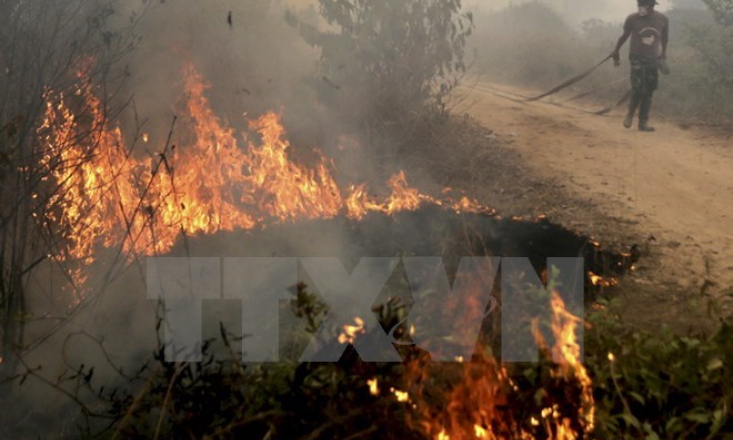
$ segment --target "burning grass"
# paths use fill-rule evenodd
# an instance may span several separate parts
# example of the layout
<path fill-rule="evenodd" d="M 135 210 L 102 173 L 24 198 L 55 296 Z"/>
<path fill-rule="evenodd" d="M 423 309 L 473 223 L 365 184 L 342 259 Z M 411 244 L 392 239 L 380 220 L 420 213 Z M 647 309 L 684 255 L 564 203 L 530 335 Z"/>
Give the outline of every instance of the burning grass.
<path fill-rule="evenodd" d="M 191 69 L 187 74 L 187 109 L 192 135 L 187 147 L 166 146 L 163 152 L 140 160 L 130 153 L 118 129 L 109 129 L 90 89 L 81 88 L 78 95 L 91 111 L 85 115 L 94 134 L 86 144 L 72 144 L 84 126 L 65 98 L 49 92 L 46 122 L 41 129 L 49 152 L 43 160 L 59 187 L 47 220 L 62 227 L 67 245 L 57 259 L 79 262 L 82 270 L 93 265 L 99 248 L 119 248 L 132 258 L 145 255 L 210 252 L 207 236 L 239 243 L 238 249 L 260 249 L 247 243 L 258 236 L 236 235 L 267 227 L 266 243 L 274 236 L 318 236 L 307 228 L 344 229 L 360 255 L 443 255 L 449 258 L 464 255 L 531 255 L 542 273 L 545 256 L 588 256 L 588 273 L 603 273 L 618 266 L 621 272 L 631 262 L 610 263 L 611 254 L 601 252 L 591 241 L 542 220 L 526 223 L 490 215 L 488 210 L 468 201 L 437 200 L 408 186 L 403 172 L 390 179 L 391 195 L 382 201 L 368 195 L 365 186 L 352 186 L 344 193 L 336 183 L 323 157 L 313 169 L 291 162 L 286 154 L 289 146 L 277 116 L 271 113 L 251 122 L 245 148 L 241 148 L 232 131 L 212 113 L 204 96 L 202 79 Z M 572 328 L 579 323 L 555 300 L 555 337 L 567 339 L 556 349 L 561 367 L 544 365 L 545 376 L 559 389 L 565 384 L 578 391 L 536 398 L 531 410 L 517 400 L 518 385 L 492 355 L 482 352 L 474 361 L 452 366 L 430 365 L 428 356 L 414 349 L 406 349 L 407 365 L 364 365 L 352 351 L 334 365 L 288 363 L 270 368 L 237 366 L 236 355 L 223 361 L 211 354 L 202 365 L 163 364 L 160 350 L 147 379 L 141 374 L 142 396 L 95 391 L 96 396 L 112 405 L 99 416 L 116 420 L 113 437 L 238 436 L 289 438 L 354 435 L 354 431 L 377 438 L 432 438 L 438 439 L 497 438 L 576 438 L 592 428 L 593 403 L 587 374 L 579 362 L 579 350 L 565 347 L 574 345 Z M 294 304 L 314 324 L 322 306 L 304 306 L 315 301 L 301 290 Z M 344 326 L 342 343 L 352 342 L 367 332 L 358 316 L 352 325 Z M 382 321 L 394 321 L 396 310 L 383 309 Z M 81 369 L 77 377 L 85 377 L 89 387 L 92 374 Z M 232 348 L 225 331 L 221 331 L 227 347 Z M 390 425 L 401 424 L 398 437 Z M 84 284 L 82 271 L 74 281 Z M 154 410 L 163 395 L 161 411 Z M 383 419 L 386 428 L 374 428 Z"/>
<path fill-rule="evenodd" d="M 500 217 L 468 200 L 437 199 L 408 186 L 404 172 L 389 180 L 389 195 L 380 198 L 370 195 L 366 185 L 338 185 L 327 159 L 320 155 L 314 166 L 299 165 L 288 157 L 289 144 L 277 114 L 268 113 L 252 121 L 240 141 L 228 125 L 214 114 L 206 100 L 204 81 L 190 66 L 186 72 L 186 136 L 143 158 L 133 153 L 118 129 L 110 127 L 91 88 L 81 87 L 74 98 L 48 93 L 46 121 L 39 133 L 45 142 L 49 177 L 58 187 L 45 220 L 63 231 L 64 246 L 55 259 L 80 264 L 72 279 L 81 286 L 100 249 L 116 248 L 130 259 L 148 255 L 203 255 L 211 252 L 211 241 L 237 243 L 235 250 L 283 256 L 271 238 L 307 237 L 317 241 L 317 231 L 342 232 L 355 247 L 339 254 L 357 258 L 362 255 L 442 255 L 448 268 L 465 255 L 501 255 L 530 256 L 537 272 L 546 274 L 546 256 L 585 256 L 586 288 L 607 287 L 634 262 L 631 254 L 608 252 L 589 239 L 541 219 L 527 223 Z M 534 324 L 549 327 L 554 340 L 545 341 L 538 330 L 534 335 L 541 354 L 538 363 L 502 365 L 494 354 L 498 351 L 495 321 L 486 322 L 474 357 L 448 364 L 432 363 L 428 354 L 410 345 L 398 348 L 406 363 L 390 364 L 363 363 L 352 347 L 334 364 L 299 363 L 292 359 L 272 365 L 242 365 L 236 344 L 242 337 L 221 329 L 224 356 L 211 339 L 204 344 L 205 361 L 198 364 L 165 364 L 163 344 L 150 361 L 119 386 L 103 388 L 92 385 L 93 370 L 80 366 L 76 374 L 61 376 L 57 385 L 70 381 L 93 392 L 96 408 L 84 407 L 84 413 L 93 420 L 87 432 L 113 438 L 223 438 L 282 439 L 358 438 L 455 440 L 474 439 L 578 439 L 591 437 L 594 432 L 637 438 L 654 433 L 717 435 L 725 429 L 729 391 L 720 393 L 721 403 L 700 402 L 669 419 L 664 411 L 673 404 L 663 400 L 652 417 L 628 398 L 643 404 L 658 394 L 639 392 L 632 372 L 618 371 L 627 361 L 625 349 L 599 337 L 589 365 L 582 363 L 577 331 L 586 324 L 569 310 L 555 290 L 549 296 L 536 298 L 551 304 L 551 322 Z M 287 308 L 308 322 L 304 336 L 313 335 L 326 308 L 302 283 Z M 682 396 L 724 382 L 725 361 L 712 349 L 701 356 L 710 372 L 698 387 L 685 388 Z M 384 328 L 393 328 L 405 314 L 407 304 L 389 301 L 375 309 Z M 370 333 L 359 316 L 342 328 L 340 343 L 350 343 Z M 634 395 L 618 388 L 620 376 L 631 384 Z M 413 329 L 401 328 L 399 336 L 408 340 Z M 19 377 L 38 376 L 42 373 L 30 368 Z"/>
<path fill-rule="evenodd" d="M 138 372 L 128 369 L 123 385 L 92 386 L 93 369 L 88 366 L 60 379 L 99 399 L 96 404 L 83 409 L 87 419 L 93 423 L 80 438 L 172 438 L 315 439 L 338 438 L 367 439 L 523 439 L 622 438 L 727 439 L 733 430 L 729 410 L 733 393 L 730 371 L 733 326 L 723 325 L 716 334 L 701 337 L 640 333 L 622 325 L 604 313 L 591 317 L 585 342 L 585 358 L 582 371 L 574 361 L 553 363 L 551 351 L 543 351 L 539 363 L 502 365 L 495 360 L 486 345 L 480 344 L 473 359 L 449 364 L 430 362 L 427 355 L 419 350 L 400 348 L 407 361 L 399 364 L 364 363 L 350 347 L 337 364 L 286 362 L 245 366 L 238 361 L 237 339 L 223 329 L 220 337 L 230 354 L 216 357 L 211 340 L 204 345 L 205 359 L 201 364 L 164 364 L 162 347 Z M 314 298 L 303 285 L 289 307 L 306 313 Z M 559 333 L 569 326 L 556 316 Z M 28 371 L 23 377 L 41 375 L 42 371 Z M 584 377 L 592 381 L 592 388 L 586 387 Z"/>
<path fill-rule="evenodd" d="M 231 335 L 222 329 L 222 337 L 232 356 L 221 359 L 211 352 L 211 341 L 205 345 L 206 358 L 202 364 L 172 364 L 162 362 L 162 350 L 156 354 L 156 360 L 144 368 L 138 379 L 143 386 L 137 394 L 108 394 L 112 402 L 107 415 L 118 421 L 110 431 L 118 438 L 294 438 L 465 439 L 582 439 L 593 427 L 594 404 L 586 371 L 575 359 L 553 363 L 551 353 L 545 352 L 540 363 L 518 367 L 500 365 L 485 346 L 471 359 L 445 364 L 430 362 L 430 356 L 416 348 L 402 348 L 406 363 L 388 364 L 363 363 L 351 347 L 336 364 L 286 362 L 260 366 L 239 364 Z M 314 299 L 302 285 L 291 306 L 301 310 Z M 566 334 L 569 323 L 557 315 L 552 323 L 559 338 Z M 385 324 L 395 318 L 396 308 L 380 314 Z M 557 347 L 576 344 L 571 340 L 557 342 Z"/>
<path fill-rule="evenodd" d="M 711 338 L 650 337 L 623 332 L 609 322 L 587 325 L 554 290 L 535 300 L 548 302 L 552 311 L 550 322 L 535 322 L 535 340 L 541 353 L 538 363 L 503 365 L 497 358 L 495 321 L 487 320 L 474 356 L 448 364 L 432 363 L 427 353 L 408 345 L 398 347 L 406 363 L 390 364 L 363 363 L 352 347 L 334 364 L 298 363 L 292 358 L 277 364 L 242 365 L 237 343 L 243 338 L 220 327 L 221 352 L 210 338 L 204 345 L 204 361 L 197 364 L 166 364 L 162 343 L 147 364 L 115 369 L 121 380 L 101 384 L 95 381 L 94 367 L 67 363 L 69 370 L 54 378 L 26 363 L 11 380 L 39 379 L 72 399 L 82 410 L 82 438 L 127 438 L 378 439 L 536 439 L 625 438 L 714 438 L 730 433 L 730 327 Z M 33 194 L 40 207 L 35 214 L 60 248 L 51 258 L 72 268 L 67 272 L 76 288 L 84 289 L 94 268 L 107 264 L 102 255 L 111 248 L 126 264 L 142 256 L 210 254 L 212 241 L 232 243 L 239 256 L 243 247 L 254 253 L 283 255 L 271 242 L 272 237 L 307 237 L 311 243 L 319 240 L 315 230 L 339 231 L 357 246 L 344 252 L 355 259 L 362 255 L 443 255 L 448 268 L 462 255 L 530 255 L 537 272 L 546 275 L 546 256 L 585 256 L 588 291 L 611 286 L 633 261 L 633 255 L 609 252 L 588 239 L 543 220 L 527 222 L 501 218 L 473 201 L 429 196 L 409 186 L 404 172 L 395 173 L 381 197 L 365 184 L 340 181 L 329 160 L 318 152 L 312 164 L 297 163 L 290 156 L 291 147 L 278 115 L 270 111 L 251 121 L 241 135 L 213 112 L 205 95 L 206 83 L 191 65 L 184 70 L 184 115 L 172 129 L 170 141 L 152 148 L 146 133 L 140 139 L 150 151 L 138 151 L 109 120 L 96 91 L 82 75 L 73 97 L 47 89 L 45 119 L 37 134 L 43 145 L 42 163 L 51 195 Z M 326 308 L 304 283 L 299 285 L 286 309 L 308 322 L 298 338 L 312 336 Z M 408 305 L 389 300 L 374 310 L 384 328 L 396 328 Z M 340 343 L 347 344 L 369 335 L 364 319 L 357 316 L 341 329 Z M 577 335 L 580 328 L 594 329 L 585 364 Z M 402 327 L 397 334 L 408 341 L 414 329 Z M 553 340 L 545 340 L 539 327 L 550 327 Z"/>
<path fill-rule="evenodd" d="M 410 345 L 397 347 L 405 363 L 363 363 L 353 348 L 348 348 L 338 363 L 299 363 L 296 356 L 275 364 L 240 364 L 240 336 L 221 328 L 219 337 L 204 344 L 204 361 L 199 364 L 165 364 L 163 346 L 127 385 L 99 390 L 86 381 L 100 402 L 90 414 L 115 422 L 102 435 L 120 438 L 299 438 L 516 439 L 558 439 L 583 438 L 594 426 L 595 410 L 590 373 L 579 361 L 581 351 L 575 334 L 581 321 L 567 311 L 559 296 L 537 297 L 538 301 L 551 301 L 553 315 L 539 325 L 551 327 L 552 340 L 543 341 L 540 362 L 533 364 L 502 365 L 493 354 L 499 351 L 496 319 L 488 316 L 474 357 L 447 363 L 432 362 L 428 353 Z M 546 221 L 525 222 L 477 213 L 459 214 L 440 206 L 425 206 L 417 210 L 391 214 L 373 212 L 358 220 L 345 217 L 276 224 L 260 231 L 222 231 L 211 236 L 203 235 L 172 247 L 170 255 L 208 255 L 214 248 L 224 254 L 241 255 L 244 249 L 255 255 L 287 255 L 297 252 L 297 237 L 307 237 L 307 243 L 327 243 L 330 236 L 349 237 L 321 253 L 341 255 L 347 260 L 363 255 L 443 255 L 448 272 L 456 270 L 456 255 L 532 255 L 538 272 L 544 272 L 544 255 L 587 255 L 592 269 L 600 273 L 613 254 L 599 251 L 591 241 Z M 290 303 L 285 303 L 280 314 L 293 313 L 306 322 L 281 351 L 298 353 L 304 339 L 314 336 L 326 310 L 315 291 L 301 283 Z M 414 330 L 400 323 L 409 308 L 409 302 L 400 299 L 408 283 L 404 277 L 392 278 L 383 294 L 385 301 L 373 309 L 385 331 L 397 326 L 396 336 L 408 342 Z M 346 344 L 370 335 L 363 319 L 356 317 L 341 329 L 340 343 Z M 82 368 L 77 377 L 91 377 L 91 372 Z"/>
<path fill-rule="evenodd" d="M 205 95 L 205 81 L 190 64 L 184 70 L 186 96 L 184 121 L 187 130 L 179 145 L 169 143 L 142 158 L 132 152 L 119 128 L 111 126 L 92 87 L 80 73 L 80 85 L 73 99 L 47 90 L 46 116 L 38 134 L 45 148 L 42 164 L 56 187 L 43 210 L 43 220 L 64 242 L 54 259 L 80 264 L 69 272 L 78 288 L 86 279 L 84 268 L 93 264 L 99 248 L 117 248 L 130 259 L 168 252 L 181 237 L 228 231 L 261 228 L 272 224 L 338 216 L 359 219 L 372 212 L 389 214 L 405 210 L 414 210 L 424 204 L 443 205 L 462 211 L 484 211 L 488 209 L 468 200 L 439 200 L 409 187 L 404 172 L 397 173 L 388 182 L 391 194 L 381 199 L 371 195 L 365 184 L 338 185 L 327 160 L 316 151 L 317 164 L 310 166 L 295 163 L 289 156 L 290 146 L 277 114 L 269 112 L 250 122 L 240 141 L 232 128 L 213 112 Z"/>
<path fill-rule="evenodd" d="M 48 90 L 45 120 L 38 133 L 46 150 L 42 162 L 55 189 L 42 220 L 61 234 L 63 246 L 54 259 L 77 266 L 68 274 L 76 287 L 86 287 L 88 271 L 97 265 L 100 249 L 117 249 L 127 262 L 143 256 L 208 253 L 207 239 L 219 237 L 230 242 L 239 238 L 239 249 L 263 249 L 247 244 L 261 234 L 316 236 L 307 228 L 345 229 L 355 255 L 441 255 L 457 264 L 456 258 L 467 255 L 529 255 L 542 274 L 546 256 L 588 256 L 587 274 L 619 275 L 631 262 L 601 250 L 588 239 L 544 221 L 524 222 L 498 217 L 492 211 L 466 199 L 434 198 L 408 186 L 404 172 L 396 173 L 388 182 L 390 195 L 380 198 L 370 195 L 366 185 L 338 185 L 327 159 L 318 153 L 315 165 L 294 163 L 288 153 L 290 146 L 278 116 L 271 112 L 249 122 L 249 130 L 238 139 L 233 129 L 213 112 L 205 96 L 206 83 L 190 65 L 185 70 L 185 132 L 176 145 L 172 141 L 143 158 L 131 150 L 120 129 L 111 126 L 94 91 L 82 74 L 76 96 L 68 97 Z M 87 410 L 88 414 L 114 420 L 111 437 L 251 437 L 302 438 L 341 437 L 465 439 L 472 438 L 578 438 L 593 428 L 593 402 L 588 374 L 581 363 L 574 330 L 580 324 L 557 297 L 552 297 L 554 349 L 544 354 L 559 363 L 542 362 L 539 375 L 553 383 L 559 393 L 537 394 L 531 406 L 518 397 L 527 391 L 491 354 L 493 340 L 486 340 L 475 359 L 448 366 L 429 363 L 429 356 L 415 348 L 403 348 L 406 364 L 364 364 L 351 349 L 334 365 L 286 363 L 270 367 L 239 366 L 229 335 L 222 327 L 222 340 L 232 356 L 223 358 L 209 351 L 205 362 L 197 365 L 163 363 L 163 347 L 137 376 L 138 395 L 93 389 L 95 396 L 111 405 L 102 412 Z M 325 308 L 301 286 L 292 305 L 298 316 L 307 317 L 312 334 Z M 370 333 L 359 316 L 343 328 L 340 341 L 344 345 Z M 407 306 L 390 300 L 379 310 L 382 324 L 393 322 Z M 91 388 L 92 372 L 79 368 L 80 385 Z"/>

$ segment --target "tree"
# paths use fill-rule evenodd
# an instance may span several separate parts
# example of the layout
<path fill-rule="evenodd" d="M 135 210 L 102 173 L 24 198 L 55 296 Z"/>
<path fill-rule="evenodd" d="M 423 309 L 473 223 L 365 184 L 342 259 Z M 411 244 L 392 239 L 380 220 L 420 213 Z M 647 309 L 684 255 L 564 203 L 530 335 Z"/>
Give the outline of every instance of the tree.
<path fill-rule="evenodd" d="M 286 17 L 291 25 L 298 26 L 305 41 L 321 50 L 321 77 L 317 81 L 320 98 L 339 113 L 368 126 L 396 123 L 401 125 L 427 110 L 444 113 L 446 96 L 457 84 L 457 77 L 467 69 L 464 60 L 466 39 L 472 34 L 473 22 L 471 13 L 461 13 L 461 0 L 319 0 L 321 16 L 328 26 L 323 30 L 299 20 L 292 13 Z"/>
<path fill-rule="evenodd" d="M 701 0 L 673 0 L 672 3 L 674 9 L 701 9 L 705 6 Z"/>
<path fill-rule="evenodd" d="M 729 26 L 733 25 L 733 0 L 702 0 L 713 12 L 717 21 L 721 24 L 725 26 Z"/>

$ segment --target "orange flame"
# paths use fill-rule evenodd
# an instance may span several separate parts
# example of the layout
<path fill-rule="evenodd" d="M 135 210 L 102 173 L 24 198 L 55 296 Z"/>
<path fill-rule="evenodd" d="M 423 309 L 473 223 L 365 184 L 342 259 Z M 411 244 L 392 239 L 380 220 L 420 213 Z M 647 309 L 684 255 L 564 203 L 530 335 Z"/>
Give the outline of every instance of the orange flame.
<path fill-rule="evenodd" d="M 356 325 L 343 325 L 343 332 L 339 335 L 338 340 L 341 344 L 352 344 L 357 336 L 358 335 L 364 332 L 365 328 L 363 319 L 357 317 L 353 319 Z"/>
<path fill-rule="evenodd" d="M 389 180 L 392 193 L 385 201 L 379 201 L 369 195 L 364 185 L 352 185 L 344 193 L 336 183 L 326 159 L 321 156 L 313 168 L 294 163 L 288 156 L 289 145 L 278 115 L 271 112 L 249 122 L 249 131 L 243 134 L 244 145 L 237 140 L 234 130 L 214 113 L 204 93 L 208 86 L 192 65 L 184 68 L 185 108 L 185 128 L 191 133 L 177 145 L 144 158 L 133 157 L 118 127 L 111 127 L 105 115 L 104 106 L 83 74 L 79 74 L 80 88 L 73 100 L 49 90 L 46 94 L 47 105 L 44 123 L 39 129 L 45 152 L 42 163 L 58 187 L 48 205 L 46 218 L 62 232 L 66 244 L 56 259 L 78 261 L 82 267 L 93 264 L 98 247 L 111 248 L 120 247 L 129 258 L 168 252 L 183 235 L 212 234 L 218 231 L 247 230 L 270 223 L 312 218 L 329 218 L 342 214 L 354 219 L 360 219 L 370 212 L 390 214 L 400 211 L 417 209 L 424 203 L 442 203 L 409 187 L 404 173 L 400 172 Z M 478 205 L 464 200 L 455 204 L 456 209 L 483 209 Z M 83 110 L 75 112 L 77 101 L 83 101 Z M 149 142 L 149 135 L 144 133 L 143 142 Z"/>
<path fill-rule="evenodd" d="M 618 285 L 618 279 L 614 278 L 608 278 L 608 279 L 598 275 L 591 271 L 589 271 L 588 276 L 590 280 L 592 285 L 598 287 L 613 287 Z"/>
<path fill-rule="evenodd" d="M 568 386 L 579 386 L 581 396 L 571 414 L 562 413 L 568 408 L 561 409 L 556 403 L 546 407 L 526 420 L 518 420 L 510 405 L 514 393 L 519 392 L 519 387 L 513 380 L 506 368 L 502 366 L 489 354 L 482 351 L 474 355 L 473 361 L 451 366 L 431 365 L 426 355 L 408 363 L 407 382 L 414 385 L 410 391 L 411 401 L 416 403 L 418 410 L 418 418 L 416 426 L 424 432 L 427 438 L 436 440 L 501 439 L 527 439 L 543 438 L 555 440 L 569 440 L 582 438 L 594 429 L 595 407 L 592 394 L 592 382 L 580 360 L 581 350 L 576 340 L 576 329 L 583 321 L 566 310 L 564 302 L 557 293 L 552 293 L 550 303 L 553 314 L 552 327 L 556 342 L 551 351 L 556 364 L 551 373 Z M 544 342 L 538 337 L 538 345 L 543 346 Z"/>
<path fill-rule="evenodd" d="M 111 127 L 101 101 L 83 76 L 77 96 L 70 98 L 48 90 L 45 120 L 38 132 L 45 151 L 41 163 L 57 187 L 47 204 L 45 219 L 63 231 L 64 247 L 54 258 L 79 262 L 82 267 L 92 265 L 99 248 L 119 248 L 131 257 L 169 252 L 182 235 L 211 234 L 221 231 L 246 230 L 274 223 L 309 218 L 330 218 L 342 214 L 357 220 L 373 212 L 391 214 L 432 204 L 469 212 L 490 211 L 467 198 L 438 200 L 409 187 L 403 171 L 390 178 L 391 195 L 383 201 L 371 196 L 363 183 L 341 190 L 322 156 L 312 168 L 292 161 L 287 153 L 290 147 L 278 115 L 271 112 L 251 121 L 241 143 L 233 130 L 213 112 L 205 93 L 207 85 L 191 65 L 184 71 L 186 98 L 184 124 L 190 131 L 190 138 L 143 159 L 133 156 L 118 127 Z M 433 398 L 421 384 L 404 391 L 389 389 L 399 401 L 411 403 L 425 413 L 422 426 L 430 439 L 457 440 L 480 438 L 495 439 L 510 431 L 517 438 L 532 438 L 504 409 L 511 391 L 516 388 L 506 370 L 487 354 L 479 354 L 477 361 L 454 365 L 458 380 L 446 397 L 447 407 L 437 410 L 428 404 Z M 585 432 L 593 430 L 595 409 L 591 392 L 591 381 L 580 361 L 580 349 L 575 339 L 575 328 L 582 322 L 567 311 L 560 297 L 552 294 L 553 326 L 557 342 L 552 352 L 560 362 L 558 374 L 578 382 L 582 388 L 583 408 L 579 409 Z M 578 438 L 567 418 L 552 407 L 530 418 L 533 427 L 553 420 L 556 439 Z M 430 369 L 423 358 L 407 365 L 415 384 L 427 383 Z M 350 344 L 364 329 L 364 321 L 356 317 L 355 325 L 346 325 L 339 341 Z M 78 283 L 85 282 L 81 271 L 71 274 Z M 379 392 L 376 379 L 369 384 L 371 393 Z M 83 110 L 76 110 L 79 101 L 83 101 Z"/>
<path fill-rule="evenodd" d="M 574 378 L 581 387 L 581 393 L 582 406 L 579 411 L 585 431 L 589 432 L 594 429 L 595 419 L 595 404 L 592 392 L 592 381 L 581 361 L 581 349 L 576 339 L 577 326 L 584 324 L 581 319 L 568 312 L 564 302 L 557 292 L 553 291 L 551 295 L 551 306 L 553 313 L 553 322 L 552 326 L 556 341 L 553 351 L 553 359 L 559 359 L 560 365 L 560 371 L 567 379 Z M 576 438 L 574 436 L 565 438 Z"/>

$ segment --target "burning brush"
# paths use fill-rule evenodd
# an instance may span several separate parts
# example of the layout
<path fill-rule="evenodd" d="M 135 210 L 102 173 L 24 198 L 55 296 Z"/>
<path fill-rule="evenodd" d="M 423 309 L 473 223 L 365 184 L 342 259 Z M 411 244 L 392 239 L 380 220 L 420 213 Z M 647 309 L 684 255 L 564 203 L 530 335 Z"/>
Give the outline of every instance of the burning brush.
<path fill-rule="evenodd" d="M 633 264 L 633 253 L 626 256 L 600 248 L 589 239 L 541 219 L 529 222 L 500 218 L 491 210 L 469 200 L 437 199 L 410 187 L 403 171 L 389 179 L 390 194 L 387 198 L 372 197 L 365 185 L 339 186 L 324 156 L 312 167 L 294 163 L 287 154 L 290 147 L 278 115 L 269 112 L 250 122 L 242 143 L 233 130 L 213 112 L 205 95 L 206 84 L 192 66 L 185 68 L 186 116 L 182 118 L 192 135 L 175 148 L 169 143 L 158 153 L 142 158 L 133 155 L 119 128 L 110 126 L 91 85 L 81 85 L 75 98 L 48 91 L 45 122 L 38 130 L 46 151 L 42 160 L 56 189 L 48 201 L 44 222 L 61 233 L 63 244 L 55 260 L 79 265 L 70 275 L 76 286 L 83 286 L 100 249 L 118 249 L 127 262 L 139 257 L 158 255 L 195 254 L 208 239 L 239 241 L 243 249 L 266 229 L 302 235 L 305 227 L 347 231 L 359 255 L 435 255 L 443 258 L 450 273 L 461 256 L 492 255 L 527 257 L 548 285 L 552 280 L 546 257 L 585 257 L 584 286 L 609 286 Z M 581 362 L 581 348 L 576 336 L 584 321 L 572 314 L 557 291 L 549 288 L 550 297 L 543 297 L 552 310 L 551 323 L 526 322 L 543 354 L 539 363 L 504 367 L 493 354 L 497 340 L 491 340 L 491 332 L 483 331 L 473 358 L 457 358 L 449 365 L 432 362 L 427 352 L 407 344 L 399 348 L 407 363 L 391 366 L 365 365 L 350 348 L 339 361 L 345 374 L 361 378 L 367 399 L 386 398 L 405 409 L 401 412 L 413 437 L 437 440 L 491 439 L 581 439 L 593 430 L 595 412 L 590 379 Z M 284 410 L 307 398 L 316 365 L 305 363 L 298 365 Z M 352 321 L 341 328 L 337 343 L 351 345 L 370 334 L 364 317 L 351 316 Z M 487 316 L 480 302 L 469 300 L 440 305 L 464 316 L 481 321 Z M 395 330 L 401 322 L 386 305 L 380 311 L 381 324 Z M 414 326 L 391 333 L 407 341 L 416 334 Z M 365 426 L 364 431 L 378 438 L 379 430 Z M 543 335 L 552 335 L 552 345 Z M 425 233 L 418 240 L 415 231 Z M 491 319 L 483 327 L 496 324 Z"/>

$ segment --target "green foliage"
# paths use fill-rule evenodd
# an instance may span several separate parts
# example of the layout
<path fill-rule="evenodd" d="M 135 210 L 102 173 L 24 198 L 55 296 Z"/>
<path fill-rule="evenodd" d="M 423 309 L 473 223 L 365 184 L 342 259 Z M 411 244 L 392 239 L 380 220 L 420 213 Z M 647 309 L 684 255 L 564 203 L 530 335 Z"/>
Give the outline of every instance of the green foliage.
<path fill-rule="evenodd" d="M 99 404 L 81 409 L 87 419 L 102 419 L 108 425 L 96 434 L 89 428 L 82 438 L 104 438 L 307 439 L 336 438 L 425 439 L 422 423 L 445 419 L 449 404 L 473 411 L 483 411 L 484 404 L 466 395 L 465 401 L 452 401 L 456 389 L 479 397 L 489 389 L 470 390 L 494 383 L 502 404 L 485 403 L 499 423 L 496 433 L 502 438 L 515 438 L 520 430 L 542 440 L 552 434 L 550 425 L 533 423 L 546 408 L 553 408 L 581 433 L 582 388 L 577 380 L 561 373 L 545 349 L 538 363 L 504 365 L 502 371 L 512 379 L 493 382 L 499 368 L 491 359 L 491 348 L 468 363 L 432 363 L 416 348 L 398 347 L 406 363 L 363 363 L 353 348 L 349 346 L 338 363 L 298 363 L 296 358 L 272 364 L 242 364 L 236 347 L 241 340 L 221 329 L 224 353 L 211 340 L 203 344 L 204 360 L 200 363 L 173 364 L 164 362 L 163 346 L 136 374 L 118 372 L 129 384 L 113 389 L 92 387 L 94 367 L 83 367 L 64 375 L 64 381 L 77 384 L 77 391 L 69 396 L 80 396 L 81 387 L 99 398 Z M 733 403 L 733 324 L 724 324 L 711 336 L 678 336 L 667 330 L 655 335 L 626 328 L 607 312 L 595 312 L 585 333 L 584 364 L 592 380 L 596 411 L 594 438 L 690 440 L 694 439 L 727 440 L 733 436 L 733 419 L 730 408 Z M 323 304 L 301 284 L 289 305 L 294 313 L 307 320 L 307 334 L 312 336 L 325 310 Z M 376 311 L 383 328 L 390 328 L 404 318 L 404 307 L 389 304 Z M 392 389 L 409 391 L 411 402 L 401 402 Z M 377 379 L 380 392 L 371 394 L 368 380 Z M 37 371 L 29 370 L 21 380 Z"/>
<path fill-rule="evenodd" d="M 670 113 L 707 119 L 713 122 L 730 120 L 733 115 L 733 108 L 730 100 L 719 99 L 720 96 L 733 96 L 733 77 L 729 74 L 733 69 L 733 27 L 726 27 L 715 23 L 706 11 L 674 11 L 669 14 L 672 21 L 679 30 L 673 34 L 670 44 L 671 52 L 669 64 L 675 68 L 672 75 L 666 78 L 660 88 L 660 100 L 665 103 Z"/>
<path fill-rule="evenodd" d="M 325 30 L 298 20 L 292 13 L 285 16 L 291 25 L 298 25 L 305 42 L 321 50 L 321 76 L 316 82 L 321 99 L 340 115 L 368 126 L 390 122 L 403 122 L 426 109 L 441 112 L 445 111 L 445 98 L 457 82 L 457 76 L 465 71 L 464 50 L 467 38 L 471 35 L 473 27 L 471 13 L 461 13 L 461 0 L 319 0 L 321 16 L 326 23 Z"/>
<path fill-rule="evenodd" d="M 664 328 L 658 335 L 626 329 L 612 320 L 596 316 L 594 330 L 586 339 L 586 362 L 592 375 L 599 414 L 597 426 L 598 438 L 633 439 L 725 439 L 733 437 L 733 419 L 730 414 L 733 401 L 733 373 L 730 369 L 733 361 L 733 325 L 724 323 L 716 333 L 708 337 L 679 336 Z"/>

